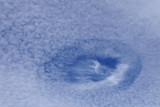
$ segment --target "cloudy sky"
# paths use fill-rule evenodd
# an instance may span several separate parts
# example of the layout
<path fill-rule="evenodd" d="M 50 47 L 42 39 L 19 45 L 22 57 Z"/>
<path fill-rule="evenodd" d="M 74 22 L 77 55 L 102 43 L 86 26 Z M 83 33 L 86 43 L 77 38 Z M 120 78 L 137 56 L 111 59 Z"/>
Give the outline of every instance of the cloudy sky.
<path fill-rule="evenodd" d="M 0 0 L 0 107 L 159 107 L 160 105 L 160 53 L 160 0 L 73 0 Z M 116 60 L 118 63 L 116 66 Z"/>

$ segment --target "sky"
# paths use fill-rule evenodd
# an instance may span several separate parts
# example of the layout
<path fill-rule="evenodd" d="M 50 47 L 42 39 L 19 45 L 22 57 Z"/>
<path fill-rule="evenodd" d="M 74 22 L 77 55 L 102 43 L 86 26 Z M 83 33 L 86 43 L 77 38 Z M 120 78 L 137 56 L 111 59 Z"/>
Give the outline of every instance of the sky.
<path fill-rule="evenodd" d="M 160 0 L 104 0 L 22 0 L 0 0 L 0 107 L 160 107 L 160 71 L 160 57 L 160 10 Z"/>

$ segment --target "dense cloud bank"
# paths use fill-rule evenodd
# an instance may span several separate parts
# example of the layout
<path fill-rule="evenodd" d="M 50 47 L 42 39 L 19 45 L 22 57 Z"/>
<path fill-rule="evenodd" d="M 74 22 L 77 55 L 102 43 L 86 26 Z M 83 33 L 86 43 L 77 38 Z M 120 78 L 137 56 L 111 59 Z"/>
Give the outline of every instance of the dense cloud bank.
<path fill-rule="evenodd" d="M 159 56 L 160 32 L 160 17 L 159 8 L 160 2 L 157 0 L 147 1 L 141 0 L 120 0 L 101 0 L 97 1 L 91 0 L 66 0 L 29 0 L 31 1 L 23 0 L 0 0 L 0 96 L 0 106 L 5 107 L 88 107 L 111 107 L 120 106 L 124 107 L 141 106 L 158 107 L 160 104 L 159 100 L 160 96 L 159 87 L 160 83 L 159 72 L 159 64 L 160 60 Z"/>

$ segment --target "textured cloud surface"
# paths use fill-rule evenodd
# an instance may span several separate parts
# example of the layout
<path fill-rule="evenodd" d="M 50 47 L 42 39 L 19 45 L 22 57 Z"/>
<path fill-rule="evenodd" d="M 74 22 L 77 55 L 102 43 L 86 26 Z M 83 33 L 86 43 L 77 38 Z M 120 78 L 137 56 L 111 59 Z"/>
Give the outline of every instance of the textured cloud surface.
<path fill-rule="evenodd" d="M 160 50 L 160 12 L 160 0 L 101 0 L 97 1 L 93 0 L 25 0 L 0 0 L 0 107 L 118 107 L 159 107 L 160 105 L 160 76 L 159 78 Z"/>

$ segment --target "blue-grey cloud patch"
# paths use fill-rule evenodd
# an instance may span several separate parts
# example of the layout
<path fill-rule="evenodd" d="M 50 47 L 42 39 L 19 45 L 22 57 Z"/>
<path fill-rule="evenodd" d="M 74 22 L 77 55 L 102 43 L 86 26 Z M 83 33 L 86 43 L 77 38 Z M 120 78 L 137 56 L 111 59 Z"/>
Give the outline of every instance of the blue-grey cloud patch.
<path fill-rule="evenodd" d="M 67 84 L 72 85 L 83 85 L 87 84 L 85 89 L 91 88 L 96 85 L 97 85 L 97 89 L 99 85 L 101 86 L 106 85 L 112 88 L 116 88 L 118 90 L 125 88 L 129 86 L 133 83 L 140 73 L 141 71 L 141 60 L 134 50 L 130 49 L 128 45 L 123 43 L 119 41 L 111 40 L 81 40 L 83 41 L 78 41 L 76 42 L 72 45 L 67 46 L 57 52 L 55 56 L 51 57 L 49 61 L 46 61 L 43 65 L 43 70 L 39 72 L 40 76 L 41 77 L 45 77 L 49 81 Z"/>

